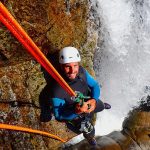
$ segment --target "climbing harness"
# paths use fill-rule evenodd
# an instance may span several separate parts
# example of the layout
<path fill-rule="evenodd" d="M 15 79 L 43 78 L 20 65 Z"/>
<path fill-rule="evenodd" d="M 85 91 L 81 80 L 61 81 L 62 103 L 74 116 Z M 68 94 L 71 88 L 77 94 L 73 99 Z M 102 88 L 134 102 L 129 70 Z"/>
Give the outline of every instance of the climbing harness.
<path fill-rule="evenodd" d="M 66 141 L 55 135 L 51 134 L 50 133 L 38 130 L 30 129 L 32 128 L 27 128 L 19 126 L 4 124 L 0 123 L 0 129 L 5 129 L 9 130 L 20 131 L 25 132 L 38 134 L 53 138 L 57 140 L 60 140 L 62 142 L 66 142 Z"/>

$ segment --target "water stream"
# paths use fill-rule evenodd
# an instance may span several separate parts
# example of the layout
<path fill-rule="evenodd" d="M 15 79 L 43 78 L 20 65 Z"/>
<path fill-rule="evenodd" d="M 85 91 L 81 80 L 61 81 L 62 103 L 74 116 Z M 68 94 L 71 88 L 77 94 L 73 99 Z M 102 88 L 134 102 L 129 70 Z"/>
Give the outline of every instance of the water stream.
<path fill-rule="evenodd" d="M 94 62 L 95 66 L 96 76 L 101 86 L 101 100 L 109 102 L 112 106 L 112 110 L 105 110 L 102 112 L 98 113 L 98 120 L 96 124 L 96 135 L 104 135 L 109 133 L 115 130 L 120 130 L 122 126 L 122 122 L 127 115 L 127 114 L 132 107 L 136 106 L 138 101 L 144 96 L 150 94 L 150 0 L 98 0 L 97 6 L 98 4 L 97 10 L 99 14 L 101 24 L 99 30 L 99 41 L 97 51 L 95 55 Z"/>

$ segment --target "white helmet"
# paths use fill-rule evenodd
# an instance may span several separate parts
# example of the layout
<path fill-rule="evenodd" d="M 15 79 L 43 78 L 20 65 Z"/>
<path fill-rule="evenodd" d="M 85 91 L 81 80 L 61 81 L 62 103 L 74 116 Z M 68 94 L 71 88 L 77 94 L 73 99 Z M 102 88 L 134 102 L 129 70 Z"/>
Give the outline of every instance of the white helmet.
<path fill-rule="evenodd" d="M 76 48 L 72 47 L 66 47 L 62 49 L 59 53 L 59 63 L 62 64 L 74 62 L 80 62 L 81 60 L 79 52 Z"/>

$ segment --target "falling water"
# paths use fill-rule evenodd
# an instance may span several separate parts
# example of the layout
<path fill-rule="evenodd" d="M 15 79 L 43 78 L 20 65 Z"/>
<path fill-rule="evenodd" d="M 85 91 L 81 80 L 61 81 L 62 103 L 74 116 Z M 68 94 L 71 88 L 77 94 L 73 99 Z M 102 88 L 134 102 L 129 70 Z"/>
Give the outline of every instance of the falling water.
<path fill-rule="evenodd" d="M 144 96 L 150 94 L 150 0 L 98 0 L 97 6 L 98 4 L 97 10 L 99 14 L 101 24 L 99 30 L 99 41 L 97 51 L 95 55 L 94 62 L 95 66 L 96 76 L 101 86 L 101 99 L 106 102 L 110 103 L 112 106 L 112 110 L 105 110 L 102 112 L 98 113 L 98 120 L 96 124 L 96 135 L 102 135 L 107 134 L 115 130 L 120 130 L 122 126 L 122 122 L 127 115 L 127 114 L 132 107 L 136 106 L 138 101 Z"/>

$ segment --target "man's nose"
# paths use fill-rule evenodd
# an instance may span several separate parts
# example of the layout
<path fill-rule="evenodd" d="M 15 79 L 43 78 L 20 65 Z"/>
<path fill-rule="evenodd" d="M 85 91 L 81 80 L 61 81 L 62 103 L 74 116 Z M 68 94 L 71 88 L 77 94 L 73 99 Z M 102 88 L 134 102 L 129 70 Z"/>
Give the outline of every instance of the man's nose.
<path fill-rule="evenodd" d="M 70 67 L 70 73 L 74 73 L 75 71 L 74 67 Z"/>

